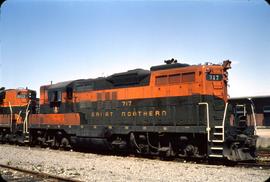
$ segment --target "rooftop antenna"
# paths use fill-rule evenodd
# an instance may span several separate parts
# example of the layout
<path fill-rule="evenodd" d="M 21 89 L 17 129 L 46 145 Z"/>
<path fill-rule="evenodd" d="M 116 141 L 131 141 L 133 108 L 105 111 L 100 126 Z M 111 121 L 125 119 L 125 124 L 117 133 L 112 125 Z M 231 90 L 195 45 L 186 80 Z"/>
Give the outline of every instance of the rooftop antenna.
<path fill-rule="evenodd" d="M 173 59 L 168 60 L 164 60 L 164 63 L 169 64 L 173 64 L 177 63 L 177 59 L 171 58 Z"/>

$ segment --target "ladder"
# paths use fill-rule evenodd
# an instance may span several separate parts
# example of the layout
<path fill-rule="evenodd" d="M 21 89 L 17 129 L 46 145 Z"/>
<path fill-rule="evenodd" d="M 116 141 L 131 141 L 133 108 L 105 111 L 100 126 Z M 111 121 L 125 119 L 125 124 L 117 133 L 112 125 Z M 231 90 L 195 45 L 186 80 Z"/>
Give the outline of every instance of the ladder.
<path fill-rule="evenodd" d="M 223 158 L 224 156 L 223 152 L 224 150 L 225 131 L 224 126 L 225 128 L 225 123 L 227 112 L 228 107 L 228 103 L 226 103 L 223 116 L 222 125 L 218 125 L 214 126 L 212 134 L 212 139 L 209 144 L 210 145 L 209 156 L 209 157 L 214 158 Z"/>
<path fill-rule="evenodd" d="M 210 143 L 210 146 L 209 157 L 221 158 L 225 157 L 223 155 L 224 146 L 223 148 L 224 138 L 224 127 L 222 126 L 214 126 L 212 135 Z"/>
<path fill-rule="evenodd" d="M 212 132 L 210 126 L 209 112 L 209 108 L 208 103 L 204 102 L 203 103 L 199 103 L 199 105 L 205 105 L 206 107 L 207 125 L 206 132 L 207 130 L 207 139 L 209 148 L 208 152 L 208 156 L 212 158 L 222 158 L 224 157 L 223 153 L 224 149 L 224 131 L 226 115 L 227 113 L 228 103 L 226 103 L 224 112 L 223 119 L 221 125 L 217 125 L 213 127 L 212 128 Z"/>

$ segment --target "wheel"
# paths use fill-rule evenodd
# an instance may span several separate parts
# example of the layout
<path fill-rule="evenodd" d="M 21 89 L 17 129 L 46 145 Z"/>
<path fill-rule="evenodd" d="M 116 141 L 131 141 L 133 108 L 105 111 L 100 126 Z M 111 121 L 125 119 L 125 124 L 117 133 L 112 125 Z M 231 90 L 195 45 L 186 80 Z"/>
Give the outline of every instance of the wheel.
<path fill-rule="evenodd" d="M 68 139 L 69 138 L 63 137 L 61 141 L 61 143 L 60 147 L 65 150 L 67 150 L 71 148 L 70 143 Z"/>

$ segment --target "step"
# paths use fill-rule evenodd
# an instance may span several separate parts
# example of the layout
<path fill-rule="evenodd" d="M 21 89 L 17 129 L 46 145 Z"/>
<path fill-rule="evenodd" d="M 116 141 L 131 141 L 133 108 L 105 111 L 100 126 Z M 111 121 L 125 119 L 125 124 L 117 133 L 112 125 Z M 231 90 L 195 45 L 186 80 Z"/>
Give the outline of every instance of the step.
<path fill-rule="evenodd" d="M 224 127 L 222 126 L 214 126 L 214 128 L 217 128 L 222 129 Z"/>
<path fill-rule="evenodd" d="M 212 140 L 212 142 L 217 143 L 222 143 L 224 141 L 222 140 Z"/>
<path fill-rule="evenodd" d="M 223 133 L 212 133 L 215 135 L 223 135 Z"/>
<path fill-rule="evenodd" d="M 223 147 L 211 147 L 211 150 L 223 150 Z"/>
<path fill-rule="evenodd" d="M 224 158 L 223 157 L 223 155 L 215 154 L 210 154 L 209 157 Z"/>

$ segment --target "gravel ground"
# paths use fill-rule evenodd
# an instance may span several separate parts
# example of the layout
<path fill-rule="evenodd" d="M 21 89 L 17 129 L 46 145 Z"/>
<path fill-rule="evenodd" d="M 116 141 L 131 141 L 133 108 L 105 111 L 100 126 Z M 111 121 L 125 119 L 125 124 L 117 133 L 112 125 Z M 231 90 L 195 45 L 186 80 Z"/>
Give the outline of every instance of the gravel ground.
<path fill-rule="evenodd" d="M 21 172 L 20 172 L 13 170 L 0 167 L 0 171 L 1 177 L 0 176 L 0 182 L 2 182 L 1 180 L 4 180 L 8 182 L 55 182 L 55 180 L 51 179 L 46 179 L 39 177 L 38 177 L 34 175 L 28 174 Z M 2 176 L 2 179 L 1 178 Z"/>
<path fill-rule="evenodd" d="M 261 168 L 252 168 L 230 167 L 214 165 L 208 165 L 188 163 L 168 161 L 164 161 L 138 158 L 134 157 L 128 157 L 110 156 L 93 154 L 89 153 L 69 152 L 54 150 L 36 148 L 22 147 L 6 145 L 0 145 L 0 163 L 21 167 L 32 170 L 39 171 L 56 175 L 78 179 L 84 181 L 216 181 L 259 181 L 257 182 L 266 181 L 270 175 L 270 170 Z"/>

